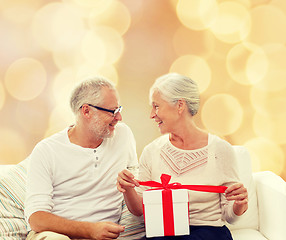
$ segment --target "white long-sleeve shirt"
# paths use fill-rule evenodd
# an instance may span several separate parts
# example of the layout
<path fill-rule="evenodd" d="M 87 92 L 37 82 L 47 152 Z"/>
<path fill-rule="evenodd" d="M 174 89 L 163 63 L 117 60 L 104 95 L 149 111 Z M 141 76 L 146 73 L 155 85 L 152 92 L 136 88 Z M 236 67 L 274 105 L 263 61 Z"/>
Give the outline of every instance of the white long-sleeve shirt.
<path fill-rule="evenodd" d="M 238 169 L 235 154 L 230 144 L 214 135 L 208 134 L 208 145 L 200 149 L 194 150 L 181 150 L 170 143 L 168 135 L 164 135 L 155 140 L 145 147 L 139 161 L 139 178 L 142 182 L 151 180 L 159 182 L 161 174 L 168 174 L 172 176 L 170 183 L 173 182 L 178 182 L 182 184 L 195 185 L 207 185 L 228 186 L 235 182 L 238 182 Z M 203 192 L 193 191 L 189 191 L 189 203 L 190 225 L 198 225 L 221 226 L 225 225 L 225 220 L 231 223 L 235 221 L 237 217 L 233 211 L 233 201 L 229 202 L 225 199 L 224 194 Z M 147 188 L 141 186 L 138 193 Z"/>
<path fill-rule="evenodd" d="M 46 211 L 65 218 L 73 220 L 96 222 L 99 221 L 110 221 L 118 223 L 121 213 L 123 196 L 117 189 L 116 184 L 118 173 L 125 168 L 136 166 L 138 163 L 134 137 L 129 127 L 123 123 L 117 123 L 113 138 L 106 138 L 97 149 L 85 148 L 70 142 L 68 136 L 68 128 L 38 143 L 30 156 L 30 160 L 28 168 L 27 185 L 27 192 L 25 204 L 25 215 L 27 219 L 34 213 L 38 211 Z"/>

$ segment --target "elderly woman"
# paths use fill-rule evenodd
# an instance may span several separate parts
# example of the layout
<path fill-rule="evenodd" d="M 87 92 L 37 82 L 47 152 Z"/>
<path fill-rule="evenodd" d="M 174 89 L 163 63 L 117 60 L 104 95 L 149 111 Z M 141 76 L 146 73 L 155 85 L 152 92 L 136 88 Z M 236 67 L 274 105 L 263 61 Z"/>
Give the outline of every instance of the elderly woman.
<path fill-rule="evenodd" d="M 139 172 L 139 177 L 140 181 L 160 181 L 160 176 L 164 173 L 172 176 L 172 182 L 179 182 L 183 184 L 216 185 L 221 185 L 228 186 L 224 194 L 191 191 L 189 198 L 190 232 L 189 236 L 164 237 L 155 237 L 151 239 L 177 239 L 232 240 L 231 233 L 225 225 L 226 221 L 231 223 L 235 221 L 237 217 L 243 214 L 248 209 L 248 196 L 246 188 L 239 181 L 237 172 L 238 170 L 234 152 L 230 144 L 224 140 L 197 127 L 194 121 L 194 117 L 198 111 L 199 105 L 199 91 L 196 83 L 191 78 L 174 73 L 170 73 L 157 79 L 150 90 L 150 99 L 152 106 L 150 118 L 154 119 L 163 135 L 146 146 L 143 151 L 140 159 Z M 143 214 L 142 203 L 142 189 L 135 192 L 135 186 L 139 186 L 138 182 L 129 171 L 125 170 L 119 173 L 117 185 L 119 191 L 123 192 L 126 203 L 130 211 L 135 215 L 139 216 Z"/>

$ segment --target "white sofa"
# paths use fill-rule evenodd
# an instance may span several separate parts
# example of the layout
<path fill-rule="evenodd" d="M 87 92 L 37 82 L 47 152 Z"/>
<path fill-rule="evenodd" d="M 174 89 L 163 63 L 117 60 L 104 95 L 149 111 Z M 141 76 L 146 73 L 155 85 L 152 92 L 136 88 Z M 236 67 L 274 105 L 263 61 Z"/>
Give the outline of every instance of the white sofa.
<path fill-rule="evenodd" d="M 229 225 L 234 240 L 286 240 L 286 183 L 282 178 L 269 171 L 252 173 L 251 160 L 248 152 L 245 147 L 239 146 L 233 146 L 238 157 L 240 176 L 242 183 L 247 187 L 249 196 L 249 210 L 243 215 L 240 218 L 234 225 Z"/>
<path fill-rule="evenodd" d="M 249 194 L 249 209 L 234 225 L 228 225 L 231 230 L 234 240 L 286 240 L 286 184 L 284 180 L 273 173 L 268 171 L 264 172 L 252 173 L 250 157 L 246 148 L 239 146 L 233 146 L 238 158 L 241 181 L 247 187 Z M 23 214 L 25 191 L 26 169 L 28 160 L 25 160 L 16 165 L 0 165 L 0 239 L 9 240 L 24 239 L 27 233 L 26 226 Z M 131 240 L 139 238 L 144 235 L 144 225 L 143 220 L 130 214 L 124 204 L 120 224 L 125 225 L 125 232 L 121 235 L 119 239 Z"/>

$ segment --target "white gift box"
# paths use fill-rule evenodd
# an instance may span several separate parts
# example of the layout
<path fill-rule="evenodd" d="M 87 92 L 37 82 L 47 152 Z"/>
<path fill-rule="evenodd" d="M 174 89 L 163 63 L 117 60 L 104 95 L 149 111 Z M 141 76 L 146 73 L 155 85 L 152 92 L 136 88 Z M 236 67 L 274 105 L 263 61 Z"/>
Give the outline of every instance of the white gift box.
<path fill-rule="evenodd" d="M 152 190 L 143 192 L 143 200 L 144 212 L 146 235 L 147 237 L 164 236 L 168 236 L 189 235 L 189 211 L 188 194 L 188 190 L 184 189 L 178 189 L 172 190 Z"/>

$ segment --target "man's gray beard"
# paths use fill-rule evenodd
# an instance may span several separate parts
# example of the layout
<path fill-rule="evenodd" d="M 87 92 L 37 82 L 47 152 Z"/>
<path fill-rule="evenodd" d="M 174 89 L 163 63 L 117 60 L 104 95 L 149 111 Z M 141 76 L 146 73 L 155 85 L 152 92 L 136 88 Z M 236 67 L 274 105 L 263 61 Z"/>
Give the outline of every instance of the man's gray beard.
<path fill-rule="evenodd" d="M 105 129 L 102 131 L 101 131 L 98 129 L 92 128 L 91 130 L 94 137 L 94 138 L 98 139 L 102 139 L 111 138 L 113 135 L 113 133 L 111 133 L 107 130 Z"/>
<path fill-rule="evenodd" d="M 108 133 L 103 135 L 102 139 L 103 137 L 103 139 L 108 138 L 112 138 L 114 135 L 114 130 L 113 132 L 107 131 Z"/>
<path fill-rule="evenodd" d="M 110 132 L 108 128 L 100 129 L 99 129 L 94 126 L 93 126 L 91 130 L 97 139 L 101 139 L 112 138 L 114 135 L 114 131 Z M 100 122 L 100 121 L 97 116 L 94 116 L 94 122 Z"/>
<path fill-rule="evenodd" d="M 106 128 L 102 130 L 99 129 L 95 127 L 94 126 L 91 130 L 97 139 L 101 139 L 112 138 L 114 135 L 114 131 L 111 132 Z"/>

